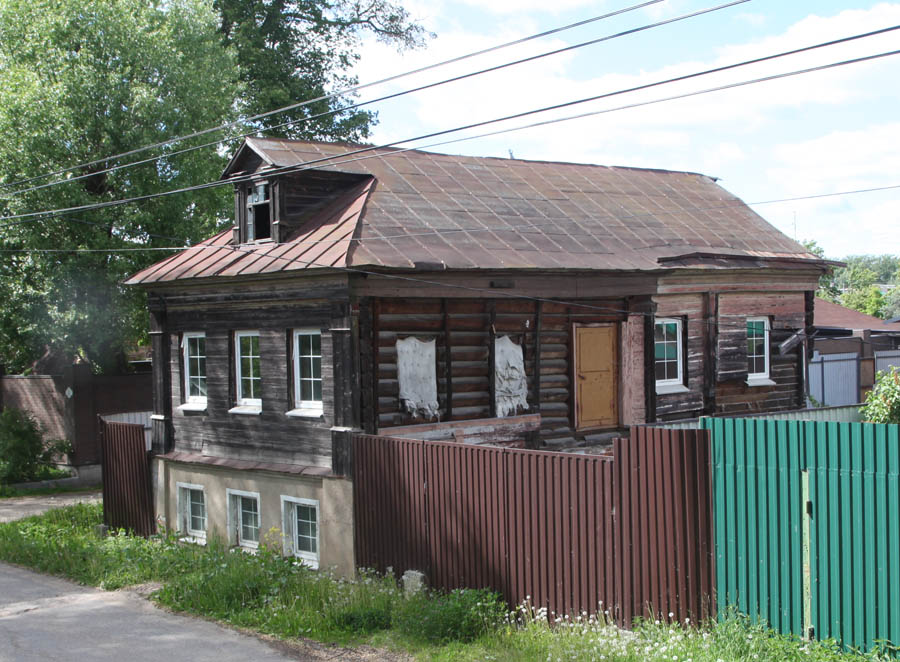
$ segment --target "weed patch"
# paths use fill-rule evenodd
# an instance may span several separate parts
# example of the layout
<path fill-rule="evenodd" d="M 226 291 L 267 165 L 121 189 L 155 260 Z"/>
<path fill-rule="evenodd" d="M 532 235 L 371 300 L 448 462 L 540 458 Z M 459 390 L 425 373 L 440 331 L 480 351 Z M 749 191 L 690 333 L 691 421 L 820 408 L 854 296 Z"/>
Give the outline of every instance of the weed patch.
<path fill-rule="evenodd" d="M 0 526 L 0 559 L 109 589 L 153 581 L 163 584 L 154 599 L 166 606 L 284 638 L 304 637 L 341 644 L 370 643 L 412 651 L 419 658 L 437 662 L 488 660 L 495 662 L 534 661 L 699 662 L 785 660 L 789 662 L 874 662 L 889 659 L 882 650 L 864 654 L 843 652 L 835 642 L 806 642 L 777 634 L 738 615 L 698 627 L 642 621 L 631 631 L 619 629 L 600 616 L 548 619 L 546 612 L 523 607 L 509 615 L 497 594 L 484 590 L 457 590 L 449 593 L 428 592 L 406 597 L 392 577 L 363 572 L 356 581 L 347 581 L 280 556 L 271 546 L 264 546 L 254 555 L 232 550 L 212 539 L 207 546 L 184 544 L 173 537 L 139 538 L 120 532 L 101 538 L 93 532 L 102 515 L 101 506 L 80 504 Z"/>

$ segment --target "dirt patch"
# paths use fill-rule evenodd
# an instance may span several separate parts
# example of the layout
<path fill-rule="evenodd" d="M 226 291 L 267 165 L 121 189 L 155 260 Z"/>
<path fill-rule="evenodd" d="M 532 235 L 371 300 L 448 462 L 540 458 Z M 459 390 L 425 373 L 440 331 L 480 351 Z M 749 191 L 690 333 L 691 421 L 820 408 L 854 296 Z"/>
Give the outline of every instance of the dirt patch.
<path fill-rule="evenodd" d="M 292 656 L 299 660 L 313 661 L 339 660 L 343 662 L 411 662 L 414 658 L 406 654 L 393 652 L 366 646 L 347 648 L 304 639 L 288 640 L 282 640 L 262 635 L 257 635 L 263 641 L 273 648 L 286 655 Z"/>

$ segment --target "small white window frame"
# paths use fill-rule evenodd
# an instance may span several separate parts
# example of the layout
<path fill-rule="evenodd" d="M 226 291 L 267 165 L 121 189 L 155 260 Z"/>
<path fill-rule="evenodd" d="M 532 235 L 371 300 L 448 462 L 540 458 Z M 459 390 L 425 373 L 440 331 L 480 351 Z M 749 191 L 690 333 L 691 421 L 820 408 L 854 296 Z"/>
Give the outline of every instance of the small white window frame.
<path fill-rule="evenodd" d="M 281 501 L 284 555 L 302 559 L 305 564 L 315 569 L 319 568 L 319 562 L 321 550 L 321 512 L 319 500 L 281 495 Z M 316 517 L 316 553 L 300 551 L 297 544 L 296 517 L 296 508 L 299 505 L 315 508 Z"/>
<path fill-rule="evenodd" d="M 232 413 L 259 413 L 262 405 L 262 398 L 247 398 L 243 396 L 240 339 L 246 337 L 257 337 L 259 341 L 260 363 L 260 374 L 259 378 L 260 388 L 262 383 L 261 374 L 261 357 L 262 353 L 261 338 L 260 334 L 258 330 L 243 330 L 234 332 L 235 387 L 235 391 L 237 406 L 229 411 Z"/>
<path fill-rule="evenodd" d="M 770 339 L 771 321 L 769 317 L 765 316 L 746 317 L 746 324 L 749 328 L 750 323 L 761 322 L 764 324 L 764 341 L 763 345 L 764 355 L 764 362 L 765 368 L 763 372 L 749 372 L 749 354 L 748 357 L 748 373 L 746 383 L 751 386 L 755 386 L 774 385 L 775 383 L 770 377 Z"/>
<path fill-rule="evenodd" d="M 320 341 L 320 363 L 322 359 L 322 347 L 323 335 L 320 328 L 302 328 L 293 330 L 292 337 L 293 388 L 294 408 L 286 413 L 286 416 L 320 418 L 324 412 L 322 400 L 301 400 L 301 381 L 304 377 L 301 369 L 300 350 L 300 336 L 318 336 Z M 319 380 L 324 390 L 324 379 L 320 376 Z"/>
<path fill-rule="evenodd" d="M 259 540 L 245 540 L 242 536 L 242 515 L 240 497 L 256 499 L 258 522 L 258 539 L 261 535 L 263 530 L 260 497 L 259 493 L 255 492 L 226 488 L 227 516 L 227 529 L 229 544 L 248 550 L 256 550 L 259 546 Z"/>
<path fill-rule="evenodd" d="M 206 491 L 203 485 L 180 482 L 176 482 L 177 529 L 183 541 L 206 544 L 207 534 L 206 529 L 200 530 L 191 528 L 190 491 L 199 491 L 203 494 L 204 506 L 204 519 L 207 526 L 209 521 L 208 510 L 208 500 L 206 496 Z"/>
<path fill-rule="evenodd" d="M 190 384 L 191 374 L 189 348 L 190 339 L 199 338 L 207 339 L 205 332 L 185 332 L 182 336 L 181 348 L 182 352 L 182 362 L 184 375 L 183 386 L 184 392 L 183 403 L 180 408 L 183 410 L 195 410 L 202 411 L 206 409 L 207 403 L 207 396 L 190 396 Z M 203 379 L 207 380 L 207 375 L 203 375 Z"/>
<path fill-rule="evenodd" d="M 684 320 L 679 318 L 656 318 L 654 321 L 654 336 L 656 325 L 675 324 L 676 328 L 676 346 L 677 350 L 676 363 L 677 377 L 669 379 L 655 381 L 655 389 L 657 394 L 661 394 L 685 392 L 688 390 L 684 383 L 684 359 L 683 334 Z M 655 373 L 655 346 L 656 342 L 654 337 L 654 371 Z"/>

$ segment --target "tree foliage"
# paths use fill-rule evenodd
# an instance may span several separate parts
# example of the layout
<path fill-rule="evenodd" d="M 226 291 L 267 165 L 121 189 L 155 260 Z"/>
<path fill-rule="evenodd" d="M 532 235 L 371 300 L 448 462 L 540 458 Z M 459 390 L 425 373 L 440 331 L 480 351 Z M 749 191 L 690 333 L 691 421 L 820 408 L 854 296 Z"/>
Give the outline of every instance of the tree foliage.
<path fill-rule="evenodd" d="M 875 385 L 867 395 L 866 402 L 861 411 L 865 421 L 877 423 L 887 423 L 900 424 L 900 373 L 895 366 L 891 366 L 890 371 L 881 371 L 877 373 Z"/>
<path fill-rule="evenodd" d="M 402 48 L 419 46 L 427 35 L 422 28 L 410 22 L 406 10 L 382 0 L 214 0 L 214 5 L 221 16 L 221 31 L 224 43 L 235 49 L 247 92 L 248 115 L 255 115 L 292 104 L 301 99 L 316 99 L 335 89 L 345 89 L 356 84 L 357 80 L 346 72 L 359 59 L 358 48 L 360 35 L 367 32 L 384 41 L 394 43 Z M 348 105 L 346 100 L 338 98 L 324 100 L 278 115 L 277 123 L 295 123 L 272 129 L 266 133 L 294 138 L 339 139 L 358 141 L 368 136 L 374 113 L 356 109 L 340 112 Z"/>
<path fill-rule="evenodd" d="M 351 0 L 77 0 L 0 0 L 0 216 L 85 205 L 181 188 L 218 179 L 224 166 L 224 155 L 209 148 L 176 155 L 174 151 L 211 140 L 207 135 L 153 152 L 166 157 L 155 163 L 103 174 L 104 169 L 124 162 L 111 160 L 69 173 L 73 182 L 25 191 L 50 179 L 8 186 L 38 175 L 123 152 L 326 93 L 354 81 L 346 72 L 355 60 L 358 40 L 365 30 L 407 46 L 419 43 L 423 32 L 409 23 L 405 12 L 381 0 L 364 3 Z M 12 372 L 34 369 L 53 372 L 79 355 L 103 372 L 122 368 L 125 349 L 146 334 L 147 318 L 143 293 L 120 285 L 127 276 L 170 253 L 150 250 L 196 242 L 231 222 L 231 192 L 221 187 L 149 200 L 142 203 L 50 218 L 24 219 L 4 225 L 0 237 L 0 361 Z M 275 122 L 327 111 L 339 112 L 308 125 L 282 130 L 283 135 L 354 139 L 364 138 L 374 117 L 366 112 L 340 112 L 347 101 L 333 100 L 313 104 Z M 117 252 L 73 253 L 71 249 L 112 250 Z"/>
<path fill-rule="evenodd" d="M 847 266 L 837 268 L 830 274 L 821 276 L 816 296 L 875 317 L 886 319 L 900 315 L 900 256 L 886 254 L 882 255 L 853 255 L 843 260 Z M 806 249 L 824 259 L 826 253 L 814 240 L 808 240 L 803 242 Z"/>

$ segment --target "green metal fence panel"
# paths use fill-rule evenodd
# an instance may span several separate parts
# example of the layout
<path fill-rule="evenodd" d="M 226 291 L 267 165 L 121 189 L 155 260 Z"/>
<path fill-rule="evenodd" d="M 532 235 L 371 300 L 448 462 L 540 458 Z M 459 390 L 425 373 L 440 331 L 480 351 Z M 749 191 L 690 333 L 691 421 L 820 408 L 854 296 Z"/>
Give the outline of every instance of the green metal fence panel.
<path fill-rule="evenodd" d="M 900 426 L 837 422 L 745 419 L 704 419 L 700 424 L 711 431 L 718 614 L 725 615 L 731 606 L 749 615 L 754 622 L 764 621 L 780 632 L 840 640 L 846 647 L 867 649 L 884 642 L 900 643 Z"/>

